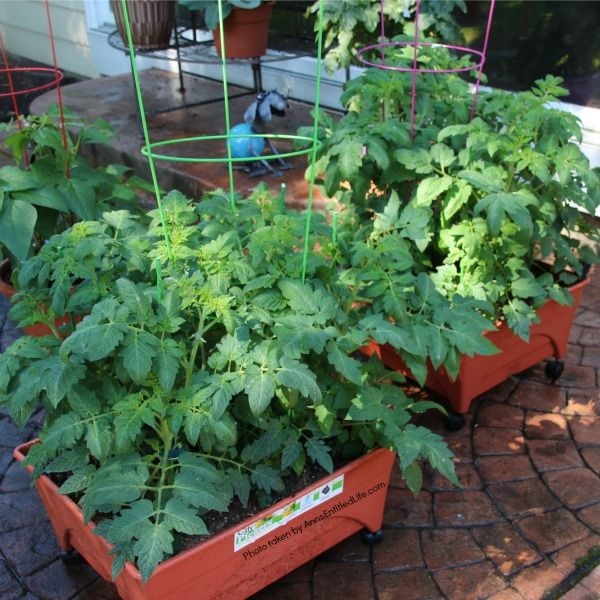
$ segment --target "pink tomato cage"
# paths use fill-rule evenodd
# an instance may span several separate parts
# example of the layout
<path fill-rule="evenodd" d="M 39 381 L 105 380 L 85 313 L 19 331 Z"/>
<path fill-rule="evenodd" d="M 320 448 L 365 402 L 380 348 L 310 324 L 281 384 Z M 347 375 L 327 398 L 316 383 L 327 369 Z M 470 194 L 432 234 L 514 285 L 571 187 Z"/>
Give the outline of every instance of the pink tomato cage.
<path fill-rule="evenodd" d="M 363 47 L 356 54 L 357 59 L 366 66 L 387 70 L 412 73 L 411 109 L 410 114 L 410 138 L 414 139 L 416 92 L 417 77 L 419 73 L 430 74 L 438 74 L 477 71 L 470 116 L 472 120 L 474 112 L 486 56 L 494 9 L 496 0 L 491 0 L 482 50 L 478 50 L 464 46 L 420 41 L 419 32 L 420 0 L 416 0 L 415 13 L 415 32 L 413 42 L 404 41 L 400 42 L 386 41 L 385 28 L 384 8 L 385 0 L 381 0 L 380 41 L 379 43 Z M 477 62 L 471 65 L 440 69 L 419 67 L 418 62 L 420 49 L 425 47 L 444 48 L 459 54 L 477 57 Z M 399 47 L 413 47 L 412 65 L 408 67 L 391 64 L 387 62 L 388 55 L 386 50 Z M 379 51 L 379 60 L 368 59 L 366 55 L 374 51 Z"/>

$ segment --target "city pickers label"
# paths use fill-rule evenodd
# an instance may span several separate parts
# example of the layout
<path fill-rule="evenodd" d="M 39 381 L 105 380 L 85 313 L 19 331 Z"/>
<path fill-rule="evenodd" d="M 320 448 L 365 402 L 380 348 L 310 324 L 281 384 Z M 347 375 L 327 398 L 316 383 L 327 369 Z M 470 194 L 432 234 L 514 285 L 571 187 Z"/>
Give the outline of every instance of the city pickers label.
<path fill-rule="evenodd" d="M 321 487 L 295 499 L 287 505 L 267 516 L 236 532 L 234 539 L 234 552 L 236 552 L 271 532 L 283 526 L 291 520 L 336 496 L 343 492 L 344 484 L 344 475 L 340 475 L 324 483 Z"/>

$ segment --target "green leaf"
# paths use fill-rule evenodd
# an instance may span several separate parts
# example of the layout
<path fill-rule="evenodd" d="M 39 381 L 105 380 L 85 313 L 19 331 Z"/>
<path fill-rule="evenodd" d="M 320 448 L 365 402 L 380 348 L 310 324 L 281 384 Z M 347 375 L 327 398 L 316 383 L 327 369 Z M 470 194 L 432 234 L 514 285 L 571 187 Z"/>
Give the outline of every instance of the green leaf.
<path fill-rule="evenodd" d="M 180 362 L 183 357 L 183 351 L 175 340 L 170 338 L 161 339 L 153 360 L 153 367 L 157 374 L 161 385 L 166 392 L 170 391 L 173 387 L 180 368 Z"/>
<path fill-rule="evenodd" d="M 271 371 L 262 369 L 255 365 L 250 365 L 246 371 L 244 383 L 244 390 L 247 395 L 251 411 L 256 416 L 260 415 L 269 405 L 275 393 L 276 383 L 275 376 Z"/>
<path fill-rule="evenodd" d="M 95 476 L 86 493 L 86 501 L 93 506 L 112 505 L 119 505 L 129 503 L 139 499 L 143 492 L 147 479 L 147 473 L 137 471 L 129 469 L 125 472 L 120 473 L 113 469 L 101 471 L 98 471 Z"/>
<path fill-rule="evenodd" d="M 30 171 L 24 170 L 16 166 L 8 165 L 0 168 L 0 189 L 10 191 L 18 191 L 36 188 L 37 184 L 35 177 L 31 173 Z"/>
<path fill-rule="evenodd" d="M 417 495 L 420 491 L 422 487 L 423 475 L 422 471 L 418 463 L 414 462 L 409 464 L 406 468 L 402 469 L 402 475 L 408 487 L 414 495 Z"/>
<path fill-rule="evenodd" d="M 423 149 L 420 148 L 416 149 L 402 149 L 394 152 L 394 158 L 408 169 L 413 170 L 419 174 L 428 174 L 433 171 L 433 167 L 431 164 L 431 157 L 430 153 Z"/>
<path fill-rule="evenodd" d="M 285 354 L 294 358 L 300 358 L 301 354 L 306 354 L 311 351 L 321 354 L 328 340 L 335 336 L 336 332 L 335 328 L 331 327 L 324 329 L 314 325 L 314 316 L 300 315 L 287 315 L 279 318 L 273 329 L 277 337 L 279 343 L 284 349 Z"/>
<path fill-rule="evenodd" d="M 84 465 L 88 462 L 88 453 L 83 447 L 77 446 L 76 448 L 65 451 L 51 461 L 45 468 L 45 472 L 50 473 L 72 471 Z"/>
<path fill-rule="evenodd" d="M 83 434 L 83 428 L 80 417 L 72 411 L 57 418 L 40 437 L 45 447 L 51 452 L 56 451 L 59 447 L 67 448 L 72 447 L 75 443 Z"/>
<path fill-rule="evenodd" d="M 501 192 L 503 187 L 502 180 L 494 170 L 486 169 L 483 173 L 472 170 L 463 170 L 458 173 L 458 177 L 464 179 L 475 188 L 490 193 L 494 193 Z"/>
<path fill-rule="evenodd" d="M 82 365 L 62 360 L 57 355 L 53 355 L 32 364 L 27 370 L 28 375 L 38 377 L 38 392 L 45 389 L 48 399 L 55 409 L 66 395 L 73 387 L 76 383 L 85 377 L 86 371 Z"/>
<path fill-rule="evenodd" d="M 173 485 L 173 496 L 182 500 L 187 504 L 207 510 L 227 511 L 229 498 L 215 487 L 201 478 L 197 469 L 191 469 L 183 467 L 176 476 Z"/>
<path fill-rule="evenodd" d="M 441 436 L 423 427 L 415 427 L 420 436 L 422 447 L 422 453 L 425 459 L 449 481 L 458 487 L 459 483 L 456 473 L 453 460 L 453 454 L 444 440 Z M 407 428 L 413 428 L 410 424 Z"/>
<path fill-rule="evenodd" d="M 23 261 L 26 259 L 30 251 L 37 218 L 37 210 L 30 204 L 20 200 L 14 199 L 9 201 L 5 201 L 0 212 L 0 244 L 4 245 L 18 260 Z"/>
<path fill-rule="evenodd" d="M 433 145 L 430 152 L 433 160 L 436 163 L 443 169 L 444 169 L 454 163 L 456 159 L 454 153 L 450 147 L 442 143 L 438 143 Z"/>
<path fill-rule="evenodd" d="M 126 447 L 130 441 L 134 441 L 141 432 L 144 424 L 154 427 L 155 413 L 151 408 L 149 401 L 145 400 L 141 393 L 133 394 L 114 404 L 113 410 L 116 415 L 114 419 L 114 424 L 115 436 L 117 447 L 122 448 Z"/>
<path fill-rule="evenodd" d="M 362 384 L 362 376 L 361 363 L 357 360 L 348 356 L 348 354 L 340 349 L 337 343 L 333 339 L 327 343 L 327 358 L 329 363 L 342 375 L 349 381 L 358 385 Z"/>
<path fill-rule="evenodd" d="M 320 438 L 309 438 L 305 443 L 305 448 L 308 455 L 312 460 L 318 464 L 330 474 L 333 470 L 333 462 L 327 445 Z"/>
<path fill-rule="evenodd" d="M 119 318 L 118 303 L 111 297 L 94 306 L 90 315 L 86 316 L 76 329 L 62 344 L 61 352 L 71 353 L 81 356 L 84 360 L 96 361 L 106 357 L 120 344 L 127 329 L 127 324 L 113 320 Z M 101 322 L 106 319 L 110 322 Z"/>
<path fill-rule="evenodd" d="M 437 370 L 447 356 L 447 343 L 440 330 L 435 327 L 430 327 L 427 331 L 428 352 L 433 368 Z"/>
<path fill-rule="evenodd" d="M 64 197 L 68 205 L 70 210 L 82 220 L 94 220 L 96 217 L 96 194 L 93 186 L 86 181 L 72 177 L 65 182 L 64 187 Z"/>
<path fill-rule="evenodd" d="M 468 201 L 472 191 L 472 187 L 464 181 L 457 181 L 450 189 L 450 193 L 446 194 L 444 202 L 443 213 L 443 217 L 447 220 L 451 219 Z"/>
<path fill-rule="evenodd" d="M 173 550 L 173 537 L 169 530 L 169 526 L 164 522 L 160 523 L 154 523 L 134 545 L 134 552 L 138 558 L 137 563 L 143 582 L 147 581 L 152 573 L 165 556 L 171 554 Z"/>
<path fill-rule="evenodd" d="M 303 395 L 317 401 L 321 400 L 321 392 L 318 386 L 315 375 L 306 365 L 288 357 L 281 358 L 281 366 L 276 372 L 276 379 L 278 383 L 289 388 L 298 390 Z"/>
<path fill-rule="evenodd" d="M 112 431 L 109 425 L 109 421 L 105 418 L 98 419 L 94 418 L 86 427 L 86 433 L 85 437 L 88 448 L 90 452 L 96 459 L 101 460 L 105 458 L 109 453 L 112 447 L 113 438 Z"/>
<path fill-rule="evenodd" d="M 394 189 L 390 195 L 390 197 L 384 209 L 383 213 L 377 213 L 373 225 L 374 231 L 387 231 L 394 228 L 397 224 L 400 205 L 399 197 L 397 193 Z"/>
<path fill-rule="evenodd" d="M 416 192 L 415 202 L 417 206 L 430 206 L 432 202 L 440 197 L 445 191 L 449 189 L 453 182 L 453 178 L 447 175 L 441 176 L 433 176 L 422 180 L 419 185 Z"/>
<path fill-rule="evenodd" d="M 321 290 L 315 290 L 308 284 L 304 284 L 300 281 L 288 279 L 279 281 L 279 286 L 291 309 L 302 315 L 316 315 L 316 322 L 323 323 L 334 315 L 337 309 L 337 306 L 333 298 Z"/>
<path fill-rule="evenodd" d="M 356 141 L 350 140 L 345 143 L 340 145 L 338 156 L 338 166 L 343 178 L 352 179 L 362 166 L 363 158 L 363 143 Z"/>
<path fill-rule="evenodd" d="M 515 297 L 506 305 L 501 309 L 504 315 L 510 328 L 516 334 L 524 340 L 529 341 L 531 324 L 536 320 L 536 312 L 529 304 Z"/>
<path fill-rule="evenodd" d="M 136 314 L 138 319 L 144 319 L 150 308 L 150 300 L 149 296 L 143 294 L 141 290 L 130 280 L 123 278 L 119 278 L 116 283 L 123 304 L 127 307 L 132 314 Z"/>
<path fill-rule="evenodd" d="M 123 359 L 123 364 L 133 381 L 137 383 L 142 383 L 152 368 L 152 360 L 156 355 L 156 349 L 160 344 L 160 340 L 148 332 L 130 328 L 123 342 L 123 348 L 121 352 Z"/>
<path fill-rule="evenodd" d="M 410 352 L 415 349 L 415 343 L 411 336 L 404 330 L 387 320 L 380 314 L 376 314 L 363 318 L 359 323 L 360 328 L 368 332 L 369 336 L 377 342 L 381 344 L 389 344 L 396 349 L 400 350 L 404 349 Z"/>
<path fill-rule="evenodd" d="M 272 491 L 283 491 L 285 487 L 277 471 L 269 466 L 262 464 L 255 467 L 251 474 L 251 480 L 257 487 L 268 493 Z"/>
<path fill-rule="evenodd" d="M 236 469 L 228 469 L 227 474 L 228 480 L 232 486 L 235 494 L 238 498 L 243 506 L 246 506 L 248 502 L 250 491 L 250 478 L 247 474 L 243 473 Z"/>
<path fill-rule="evenodd" d="M 151 517 L 155 517 L 155 511 L 152 502 L 147 499 L 140 499 L 132 503 L 110 522 L 108 529 L 107 536 L 112 543 L 124 542 L 128 542 L 133 539 L 141 537 L 152 527 Z"/>
<path fill-rule="evenodd" d="M 413 425 L 408 425 L 404 430 L 399 432 L 394 439 L 394 446 L 400 459 L 400 464 L 403 471 L 411 465 L 415 460 L 421 456 L 423 445 L 422 434 L 422 430 Z"/>
<path fill-rule="evenodd" d="M 208 531 L 204 522 L 197 514 L 195 510 L 186 505 L 180 500 L 176 498 L 171 498 L 167 503 L 162 512 L 164 518 L 164 522 L 171 528 L 182 533 L 190 535 L 207 535 Z"/>
<path fill-rule="evenodd" d="M 284 470 L 290 467 L 294 464 L 301 454 L 303 450 L 302 444 L 296 439 L 294 440 L 290 440 L 285 446 L 282 453 L 281 462 L 281 469 Z"/>
<path fill-rule="evenodd" d="M 382 390 L 379 388 L 369 387 L 364 389 L 359 393 L 352 400 L 351 406 L 346 417 L 347 420 L 365 421 L 376 421 L 384 417 L 387 409 L 383 402 L 384 400 Z"/>
<path fill-rule="evenodd" d="M 59 487 L 58 492 L 61 494 L 71 494 L 81 492 L 85 490 L 93 479 L 96 471 L 95 467 L 91 465 L 83 465 L 85 466 L 78 467 L 72 475 Z"/>
<path fill-rule="evenodd" d="M 390 164 L 389 152 L 386 144 L 380 138 L 373 136 L 369 136 L 366 141 L 367 151 L 366 156 L 374 160 L 379 168 L 383 171 L 387 170 Z"/>
<path fill-rule="evenodd" d="M 534 298 L 544 293 L 543 289 L 535 280 L 532 276 L 527 277 L 521 277 L 511 282 L 511 290 L 514 295 L 523 298 Z"/>

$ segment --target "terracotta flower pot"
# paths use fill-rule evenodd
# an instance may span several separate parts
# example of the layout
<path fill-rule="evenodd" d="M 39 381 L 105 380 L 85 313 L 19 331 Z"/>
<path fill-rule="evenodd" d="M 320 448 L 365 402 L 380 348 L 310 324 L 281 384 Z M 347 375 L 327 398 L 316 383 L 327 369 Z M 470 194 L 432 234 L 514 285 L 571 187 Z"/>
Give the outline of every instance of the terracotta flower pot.
<path fill-rule="evenodd" d="M 231 13 L 224 21 L 223 27 L 224 31 L 226 55 L 227 58 L 255 58 L 264 55 L 267 50 L 269 27 L 272 11 L 272 3 L 267 3 L 251 10 L 234 7 Z M 212 31 L 217 53 L 221 56 L 221 42 L 219 28 Z"/>
<path fill-rule="evenodd" d="M 574 300 L 572 305 L 566 306 L 549 299 L 538 311 L 540 322 L 531 326 L 530 341 L 526 342 L 515 334 L 504 323 L 498 330 L 485 333 L 488 339 L 503 352 L 499 354 L 487 356 L 476 355 L 472 357 L 465 356 L 461 358 L 459 373 L 456 380 L 452 380 L 443 367 L 436 370 L 429 368 L 425 386 L 448 399 L 451 407 L 456 413 L 462 414 L 467 412 L 473 399 L 504 381 L 510 376 L 530 368 L 542 360 L 552 356 L 558 359 L 563 358 L 566 352 L 571 327 L 584 289 L 590 280 L 586 279 L 569 288 Z M 367 355 L 377 354 L 387 367 L 401 372 L 410 377 L 410 373 L 400 357 L 391 346 L 372 342 L 361 350 Z"/>
<path fill-rule="evenodd" d="M 175 21 L 175 11 L 176 3 L 172 0 L 127 0 L 126 5 L 134 48 L 138 50 L 155 50 L 167 48 L 169 45 Z M 112 6 L 118 31 L 126 47 L 127 45 L 127 34 L 121 0 L 112 0 Z"/>
<path fill-rule="evenodd" d="M 362 528 L 375 532 L 381 528 L 385 501 L 395 454 L 386 449 L 378 449 L 352 462 L 294 495 L 162 563 L 144 585 L 138 570 L 129 562 L 114 583 L 123 600 L 186 600 L 211 599 L 243 600 Z M 104 538 L 94 535 L 94 523 L 84 524 L 80 508 L 68 497 L 57 493 L 57 486 L 45 475 L 36 480 L 36 486 L 62 549 L 75 548 L 92 567 L 106 580 L 111 580 L 111 546 Z M 38 440 L 19 446 L 14 452 L 15 458 L 22 462 L 30 446 Z"/>

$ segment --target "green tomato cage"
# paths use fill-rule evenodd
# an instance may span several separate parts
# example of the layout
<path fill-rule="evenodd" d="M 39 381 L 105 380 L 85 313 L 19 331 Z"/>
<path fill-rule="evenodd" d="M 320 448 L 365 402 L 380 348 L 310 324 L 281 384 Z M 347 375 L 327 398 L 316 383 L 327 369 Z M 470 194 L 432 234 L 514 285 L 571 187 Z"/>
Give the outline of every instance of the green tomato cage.
<path fill-rule="evenodd" d="M 230 141 L 239 138 L 251 138 L 284 139 L 289 141 L 310 142 L 309 147 L 284 153 L 263 155 L 261 159 L 270 161 L 308 154 L 310 166 L 304 242 L 302 280 L 305 278 L 309 247 L 310 228 L 316 170 L 316 156 L 319 145 L 317 137 L 319 108 L 320 101 L 323 9 L 321 0 L 319 1 L 317 46 L 317 63 L 313 134 L 313 138 L 297 135 L 263 134 L 230 134 L 231 127 L 229 101 L 222 0 L 218 0 L 219 32 L 221 48 L 221 65 L 223 92 L 223 104 L 226 134 L 169 139 L 158 142 L 151 142 L 149 135 L 135 52 L 126 0 L 121 0 L 122 9 L 135 92 L 144 140 L 142 154 L 147 157 L 156 200 L 162 224 L 167 251 L 170 257 L 171 251 L 169 233 L 164 213 L 163 205 L 155 167 L 155 160 L 194 163 L 214 163 L 227 164 L 229 180 L 229 196 L 231 205 L 235 208 L 234 174 L 233 170 L 234 164 L 248 160 L 233 157 Z M 226 140 L 226 155 L 221 157 L 203 157 L 179 155 L 173 156 L 159 153 L 164 148 L 200 142 L 212 142 Z M 159 293 L 161 288 L 161 264 L 156 265 Z M 285 192 L 285 184 L 282 184 L 282 197 Z"/>

